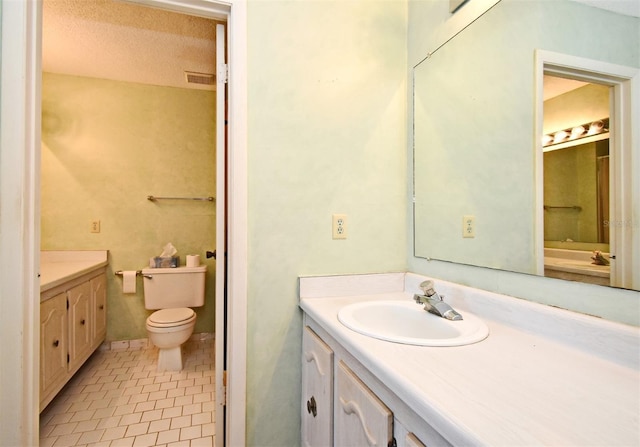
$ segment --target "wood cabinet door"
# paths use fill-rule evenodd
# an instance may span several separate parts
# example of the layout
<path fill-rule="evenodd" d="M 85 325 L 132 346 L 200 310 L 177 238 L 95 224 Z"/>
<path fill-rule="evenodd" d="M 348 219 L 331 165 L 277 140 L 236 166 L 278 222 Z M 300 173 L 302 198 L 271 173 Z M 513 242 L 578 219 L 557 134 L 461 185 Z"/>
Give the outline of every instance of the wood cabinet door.
<path fill-rule="evenodd" d="M 92 309 L 92 344 L 95 348 L 106 338 L 106 318 L 107 314 L 106 307 L 106 275 L 103 274 L 90 280 L 93 300 Z"/>
<path fill-rule="evenodd" d="M 42 401 L 50 393 L 51 389 L 55 387 L 60 380 L 66 378 L 67 368 L 67 321 L 66 294 L 62 293 L 42 302 L 40 306 L 40 396 Z"/>
<path fill-rule="evenodd" d="M 339 447 L 368 446 L 386 447 L 393 437 L 393 414 L 384 404 L 344 363 L 340 361 L 337 373 L 337 400 L 335 407 L 335 431 L 334 435 L 335 445 Z"/>
<path fill-rule="evenodd" d="M 333 352 L 322 340 L 318 335 L 306 326 L 303 335 L 302 370 L 302 420 L 301 433 L 303 446 L 316 447 L 332 446 L 333 424 Z"/>
<path fill-rule="evenodd" d="M 75 371 L 84 361 L 91 351 L 91 312 L 90 308 L 91 304 L 91 286 L 89 281 L 88 281 L 70 289 L 67 293 L 69 304 L 68 314 L 69 320 L 69 371 Z"/>

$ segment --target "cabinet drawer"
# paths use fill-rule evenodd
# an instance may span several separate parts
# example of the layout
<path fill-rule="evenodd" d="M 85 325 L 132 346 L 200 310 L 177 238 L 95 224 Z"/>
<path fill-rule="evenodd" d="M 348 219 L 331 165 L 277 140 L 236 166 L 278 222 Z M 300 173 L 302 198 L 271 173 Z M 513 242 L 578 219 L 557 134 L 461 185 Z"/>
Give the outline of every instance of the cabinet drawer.
<path fill-rule="evenodd" d="M 333 418 L 333 352 L 309 327 L 305 327 L 303 335 L 302 376 L 302 424 L 301 429 L 303 446 L 332 446 Z"/>
<path fill-rule="evenodd" d="M 377 396 L 341 361 L 337 371 L 337 400 L 335 408 L 335 432 L 334 437 L 336 446 L 350 447 L 355 446 L 377 446 L 386 447 L 393 437 L 393 416 L 391 412 Z"/>

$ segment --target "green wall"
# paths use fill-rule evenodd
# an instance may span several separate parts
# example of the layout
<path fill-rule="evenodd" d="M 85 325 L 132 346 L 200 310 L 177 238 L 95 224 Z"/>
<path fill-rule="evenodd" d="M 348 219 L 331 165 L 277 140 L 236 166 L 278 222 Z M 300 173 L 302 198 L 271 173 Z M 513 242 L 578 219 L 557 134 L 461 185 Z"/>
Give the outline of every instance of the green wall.
<path fill-rule="evenodd" d="M 581 242 L 598 242 L 597 209 L 597 180 L 596 143 L 593 142 L 564 149 L 546 152 L 544 156 L 544 190 L 545 204 L 551 206 L 580 206 L 581 210 L 554 208 L 545 211 L 544 219 L 544 239 L 552 241 L 564 241 L 568 239 Z"/>
<path fill-rule="evenodd" d="M 146 339 L 145 320 L 149 313 L 143 306 L 142 279 L 138 279 L 136 294 L 122 295 L 122 279 L 113 275 L 115 270 L 136 270 L 146 266 L 151 256 L 159 255 L 167 241 L 177 246 L 183 265 L 187 254 L 199 254 L 208 267 L 206 305 L 196 310 L 198 314 L 195 332 L 214 332 L 214 316 L 215 262 L 205 260 L 204 251 L 215 248 L 215 204 L 208 202 L 149 202 L 146 195 L 169 196 L 215 196 L 215 92 L 154 86 L 45 73 L 43 73 L 41 202 L 41 245 L 43 250 L 109 250 L 107 340 Z M 89 233 L 92 220 L 101 220 L 101 233 Z"/>
<path fill-rule="evenodd" d="M 406 265 L 406 2 L 402 1 L 250 1 L 248 5 L 248 92 L 249 224 L 247 387 L 247 446 L 292 446 L 300 443 L 301 312 L 298 307 L 297 277 L 301 275 L 393 271 L 405 271 Z M 347 214 L 348 239 L 331 240 L 331 213 Z"/>

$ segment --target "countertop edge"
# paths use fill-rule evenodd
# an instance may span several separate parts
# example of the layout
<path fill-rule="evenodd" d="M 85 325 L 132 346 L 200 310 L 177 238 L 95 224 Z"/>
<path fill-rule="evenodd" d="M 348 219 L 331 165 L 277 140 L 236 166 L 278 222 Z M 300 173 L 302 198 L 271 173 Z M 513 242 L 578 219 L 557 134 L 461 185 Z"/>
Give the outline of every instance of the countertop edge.
<path fill-rule="evenodd" d="M 107 250 L 97 250 L 75 251 L 47 251 L 45 256 L 41 256 L 40 271 L 40 293 L 43 293 L 95 271 L 106 268 L 109 263 Z"/>

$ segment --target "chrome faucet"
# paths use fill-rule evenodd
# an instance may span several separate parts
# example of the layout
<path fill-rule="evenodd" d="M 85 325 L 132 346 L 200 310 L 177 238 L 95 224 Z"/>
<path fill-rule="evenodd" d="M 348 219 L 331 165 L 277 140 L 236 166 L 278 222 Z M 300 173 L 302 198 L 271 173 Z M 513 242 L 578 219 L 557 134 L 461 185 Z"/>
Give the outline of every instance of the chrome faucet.
<path fill-rule="evenodd" d="M 434 284 L 432 280 L 426 280 L 419 285 L 425 295 L 414 294 L 414 300 L 419 304 L 424 304 L 424 310 L 441 317 L 450 320 L 461 320 L 464 318 L 448 304 L 444 302 L 442 297 L 434 290 Z"/>

